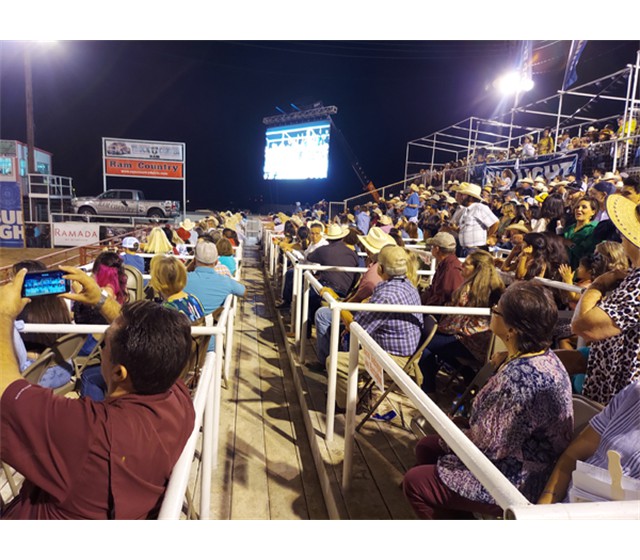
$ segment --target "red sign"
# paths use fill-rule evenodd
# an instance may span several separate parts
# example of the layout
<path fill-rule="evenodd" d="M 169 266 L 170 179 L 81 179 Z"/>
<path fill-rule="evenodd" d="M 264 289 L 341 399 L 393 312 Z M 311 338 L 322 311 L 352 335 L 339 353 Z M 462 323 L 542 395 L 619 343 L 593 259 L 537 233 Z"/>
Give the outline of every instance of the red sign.
<path fill-rule="evenodd" d="M 105 173 L 108 175 L 113 175 L 139 177 L 150 177 L 179 179 L 183 179 L 183 163 L 179 162 L 151 160 L 119 159 L 110 158 L 105 158 Z"/>

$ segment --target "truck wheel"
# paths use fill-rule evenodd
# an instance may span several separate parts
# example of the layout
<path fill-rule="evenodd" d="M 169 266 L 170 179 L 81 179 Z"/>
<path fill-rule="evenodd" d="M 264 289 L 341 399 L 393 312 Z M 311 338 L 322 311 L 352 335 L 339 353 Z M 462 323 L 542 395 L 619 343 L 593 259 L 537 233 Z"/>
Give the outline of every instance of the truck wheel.
<path fill-rule="evenodd" d="M 148 212 L 147 216 L 150 218 L 155 219 L 160 219 L 164 218 L 164 214 L 159 210 L 157 209 L 153 209 Z"/>
<path fill-rule="evenodd" d="M 85 217 L 86 221 L 90 222 L 90 216 L 93 216 L 97 214 L 95 210 L 93 208 L 89 207 L 82 207 L 78 210 L 78 214 Z"/>

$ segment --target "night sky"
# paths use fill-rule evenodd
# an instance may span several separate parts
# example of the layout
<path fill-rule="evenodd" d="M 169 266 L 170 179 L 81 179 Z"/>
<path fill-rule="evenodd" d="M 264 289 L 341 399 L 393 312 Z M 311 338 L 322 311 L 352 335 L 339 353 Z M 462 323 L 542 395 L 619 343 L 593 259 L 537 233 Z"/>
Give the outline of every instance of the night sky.
<path fill-rule="evenodd" d="M 94 195 L 102 191 L 101 137 L 186 142 L 188 210 L 239 208 L 259 209 L 260 203 L 314 202 L 320 199 L 337 200 L 363 192 L 346 151 L 332 138 L 329 180 L 296 182 L 267 182 L 262 179 L 264 132 L 263 117 L 277 114 L 276 106 L 287 110 L 319 101 L 339 108 L 334 120 L 369 178 L 379 187 L 403 179 L 406 143 L 472 116 L 491 117 L 499 107 L 499 97 L 489 84 L 519 56 L 519 41 L 143 41 L 70 41 L 32 46 L 36 146 L 53 153 L 53 173 L 72 177 L 78 195 Z M 23 60 L 24 42 L 4 41 L 0 43 L 0 138 L 26 141 Z M 577 69 L 581 82 L 634 63 L 639 41 L 589 41 Z M 540 59 L 533 72 L 537 87 L 527 98 L 532 101 L 555 93 L 560 88 L 570 41 L 535 41 Z M 143 188 L 149 198 L 183 199 L 180 182 L 109 178 L 109 187 Z"/>

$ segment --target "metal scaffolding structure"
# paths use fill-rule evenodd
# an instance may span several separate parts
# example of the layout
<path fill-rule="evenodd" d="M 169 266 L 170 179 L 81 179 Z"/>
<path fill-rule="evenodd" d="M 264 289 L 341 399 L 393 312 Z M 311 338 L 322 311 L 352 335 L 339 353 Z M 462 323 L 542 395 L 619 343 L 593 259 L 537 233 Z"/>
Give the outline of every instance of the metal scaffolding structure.
<path fill-rule="evenodd" d="M 556 151 L 559 137 L 565 130 L 572 136 L 581 136 L 591 127 L 603 125 L 621 117 L 623 134 L 616 139 L 625 145 L 625 150 L 614 150 L 613 169 L 625 169 L 634 163 L 630 148 L 638 144 L 638 137 L 628 123 L 640 121 L 640 96 L 639 92 L 640 54 L 638 50 L 635 64 L 629 64 L 617 72 L 567 90 L 559 90 L 555 95 L 524 105 L 517 106 L 517 98 L 511 110 L 490 119 L 473 116 L 448 127 L 407 143 L 405 166 L 405 183 L 426 171 L 432 176 L 434 172 L 445 170 L 457 162 L 456 167 L 461 167 L 461 162 L 468 166 L 465 180 L 469 180 L 469 162 L 475 163 L 479 153 L 490 154 L 502 161 L 513 159 L 513 149 L 519 146 L 525 135 L 530 135 L 536 143 L 545 127 L 551 129 Z"/>

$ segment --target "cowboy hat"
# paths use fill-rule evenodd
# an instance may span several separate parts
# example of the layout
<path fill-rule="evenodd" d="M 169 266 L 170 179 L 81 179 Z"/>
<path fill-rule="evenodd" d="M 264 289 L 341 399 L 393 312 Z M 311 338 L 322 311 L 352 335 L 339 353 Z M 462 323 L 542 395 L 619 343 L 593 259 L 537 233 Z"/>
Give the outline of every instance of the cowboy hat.
<path fill-rule="evenodd" d="M 609 171 L 605 173 L 606 174 L 602 177 L 602 181 L 616 181 L 620 178 L 618 176 L 613 173 Z"/>
<path fill-rule="evenodd" d="M 519 222 L 510 225 L 506 227 L 506 230 L 512 230 L 519 231 L 525 233 L 530 233 L 530 230 L 523 221 L 519 221 Z"/>
<path fill-rule="evenodd" d="M 419 190 L 419 186 L 414 183 L 412 185 L 411 183 L 410 187 L 409 187 L 411 191 L 418 192 Z"/>
<path fill-rule="evenodd" d="M 481 200 L 481 190 L 482 192 L 481 186 L 470 183 L 463 182 L 458 188 L 457 190 L 458 194 L 467 195 Z"/>
<path fill-rule="evenodd" d="M 342 226 L 338 224 L 332 223 L 326 228 L 325 238 L 329 240 L 338 240 L 343 238 L 347 236 L 349 232 L 348 228 Z"/>
<path fill-rule="evenodd" d="M 637 247 L 640 247 L 640 207 L 632 201 L 620 194 L 612 194 L 606 198 L 606 209 L 609 217 L 622 236 L 623 236 L 631 243 Z"/>
<path fill-rule="evenodd" d="M 182 222 L 180 222 L 180 227 L 184 228 L 185 230 L 190 231 L 194 228 L 196 224 L 189 218 L 187 218 Z"/>
<path fill-rule="evenodd" d="M 521 183 L 525 183 L 533 185 L 533 183 L 534 183 L 532 179 L 528 177 L 524 177 L 526 178 L 520 180 L 519 182 Z"/>
<path fill-rule="evenodd" d="M 388 225 L 392 225 L 393 223 L 391 217 L 387 215 L 382 215 L 379 220 L 379 224 L 384 225 L 382 226 Z"/>
<path fill-rule="evenodd" d="M 370 252 L 376 255 L 385 245 L 397 245 L 396 241 L 389 235 L 379 228 L 374 226 L 369 231 L 367 235 L 359 235 L 358 238 L 362 246 Z"/>

